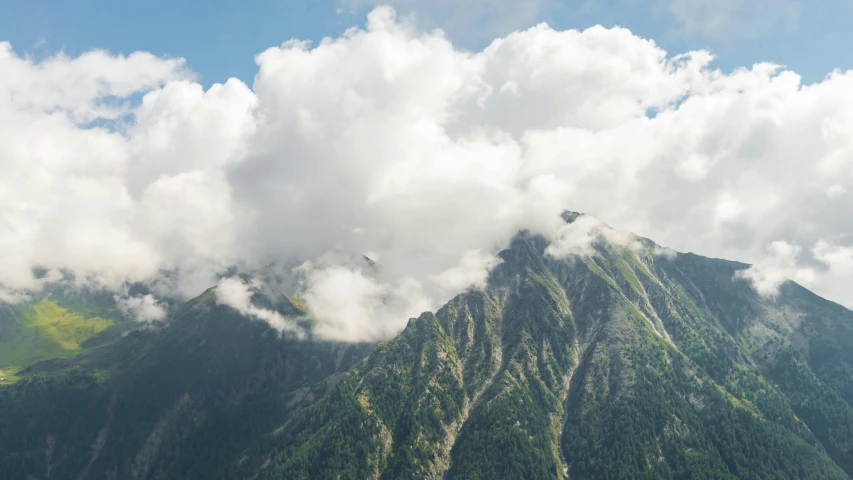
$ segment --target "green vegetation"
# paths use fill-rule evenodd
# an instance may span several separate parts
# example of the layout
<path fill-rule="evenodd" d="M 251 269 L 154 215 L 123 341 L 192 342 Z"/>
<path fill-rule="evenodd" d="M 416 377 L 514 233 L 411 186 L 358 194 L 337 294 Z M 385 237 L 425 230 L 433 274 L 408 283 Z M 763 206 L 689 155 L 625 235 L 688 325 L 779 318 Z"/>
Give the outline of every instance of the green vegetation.
<path fill-rule="evenodd" d="M 88 478 L 180 479 L 184 478 L 335 479 L 729 479 L 843 480 L 853 475 L 853 313 L 788 283 L 774 299 L 763 298 L 733 275 L 745 265 L 684 254 L 672 258 L 600 243 L 592 256 L 558 259 L 545 255 L 546 239 L 520 233 L 492 273 L 487 289 L 460 294 L 438 311 L 411 319 L 401 335 L 377 345 L 352 345 L 287 338 L 216 303 L 211 291 L 187 303 L 162 330 L 136 331 L 77 357 L 36 365 L 14 383 L 0 388 L 0 478 Z M 36 322 L 53 358 L 83 352 L 83 343 L 110 325 L 97 317 L 71 313 L 50 302 L 36 305 L 0 333 L 32 332 Z M 293 316 L 306 312 L 299 297 L 259 298 L 268 306 L 281 305 Z M 0 355 L 15 351 L 0 342 Z"/>
<path fill-rule="evenodd" d="M 11 369 L 0 369 L 0 378 L 5 378 L 5 380 L 0 380 L 0 385 L 9 384 L 13 383 L 19 379 L 15 374 L 18 370 L 16 367 Z"/>
<path fill-rule="evenodd" d="M 308 309 L 304 299 L 300 296 L 296 294 L 285 294 L 285 296 L 290 303 L 300 312 L 304 314 L 308 313 Z"/>
<path fill-rule="evenodd" d="M 96 317 L 87 317 L 81 314 L 67 310 L 52 300 L 45 299 L 26 309 L 17 317 L 21 323 L 5 330 L 15 334 L 5 335 L 0 343 L 0 377 L 16 378 L 12 376 L 22 369 L 44 360 L 73 357 L 84 351 L 82 344 L 115 324 L 112 320 Z"/>

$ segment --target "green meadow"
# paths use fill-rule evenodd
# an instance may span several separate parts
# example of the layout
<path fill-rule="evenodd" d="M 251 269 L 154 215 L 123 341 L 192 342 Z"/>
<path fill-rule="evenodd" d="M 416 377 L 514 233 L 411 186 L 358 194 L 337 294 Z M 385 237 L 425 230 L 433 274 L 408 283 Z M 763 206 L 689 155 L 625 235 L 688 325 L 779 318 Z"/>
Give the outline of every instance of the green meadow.
<path fill-rule="evenodd" d="M 15 374 L 25 368 L 41 361 L 57 358 L 66 358 L 76 356 L 84 350 L 82 343 L 114 325 L 113 320 L 97 317 L 91 317 L 64 308 L 52 300 L 45 299 L 23 310 L 15 320 L 19 325 L 7 326 L 4 338 L 0 339 L 0 377 L 8 378 L 4 383 L 12 383 L 16 378 Z"/>

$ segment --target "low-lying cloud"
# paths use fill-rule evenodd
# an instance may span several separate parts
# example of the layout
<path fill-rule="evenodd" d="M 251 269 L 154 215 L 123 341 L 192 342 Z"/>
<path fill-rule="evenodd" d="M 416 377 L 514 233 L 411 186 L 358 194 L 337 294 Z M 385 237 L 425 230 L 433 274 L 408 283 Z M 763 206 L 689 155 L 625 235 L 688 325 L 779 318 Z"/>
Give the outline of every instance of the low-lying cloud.
<path fill-rule="evenodd" d="M 141 322 L 156 322 L 165 320 L 167 316 L 167 308 L 151 294 L 134 296 L 122 296 L 116 295 L 115 300 L 120 312 L 123 314 Z"/>
<path fill-rule="evenodd" d="M 290 332 L 300 336 L 304 335 L 303 331 L 292 318 L 287 318 L 279 312 L 271 309 L 259 307 L 252 302 L 253 295 L 263 287 L 258 279 L 246 279 L 238 277 L 228 277 L 220 281 L 215 290 L 215 294 L 217 303 L 230 307 L 247 317 L 263 321 L 267 323 L 280 332 Z"/>
<path fill-rule="evenodd" d="M 736 273 L 736 278 L 747 279 L 760 294 L 770 297 L 778 295 L 780 286 L 791 279 L 807 287 L 811 287 L 820 279 L 826 282 L 837 282 L 845 286 L 853 273 L 853 247 L 839 245 L 820 239 L 810 251 L 815 266 L 804 265 L 801 259 L 803 249 L 799 244 L 782 241 L 774 241 L 767 246 L 765 254 L 753 265 Z"/>
<path fill-rule="evenodd" d="M 811 268 L 804 268 L 798 267 L 798 261 L 801 255 L 802 248 L 798 245 L 782 241 L 776 241 L 767 246 L 766 255 L 750 267 L 736 272 L 735 277 L 748 280 L 759 294 L 770 297 L 775 297 L 779 292 L 780 286 L 789 280 L 794 280 L 807 286 L 814 281 L 815 273 Z"/>
<path fill-rule="evenodd" d="M 155 296 L 190 297 L 217 283 L 230 268 L 252 271 L 270 264 L 304 266 L 293 286 L 318 320 L 317 329 L 327 338 L 362 340 L 391 336 L 421 309 L 435 308 L 461 289 L 478 287 L 497 260 L 493 257 L 520 228 L 571 241 L 558 214 L 568 207 L 676 249 L 757 263 L 776 240 L 803 248 L 783 270 L 813 269 L 809 287 L 834 300 L 853 306 L 849 291 L 853 168 L 853 72 L 832 72 L 821 82 L 803 86 L 797 73 L 764 63 L 727 74 L 710 68 L 711 55 L 704 51 L 671 54 L 621 28 L 556 31 L 544 24 L 497 39 L 479 53 L 457 48 L 440 32 L 424 32 L 396 19 L 394 11 L 384 7 L 371 12 L 366 25 L 313 45 L 295 39 L 260 53 L 252 87 L 234 78 L 204 91 L 182 60 L 137 53 L 124 57 L 97 50 L 74 58 L 62 54 L 39 61 L 17 55 L 8 43 L 0 43 L 0 287 L 0 299 L 19 298 L 59 273 L 121 292 L 129 282 L 143 282 Z M 286 330 L 290 320 L 250 308 L 244 287 L 231 280 L 219 301 Z M 127 304 L 128 311 L 153 312 L 143 300 Z M 371 263 L 329 252 L 363 253 L 378 263 Z M 758 284 L 775 285 L 777 276 L 764 275 Z"/>
<path fill-rule="evenodd" d="M 645 248 L 639 238 L 631 232 L 615 229 L 605 224 L 600 220 L 589 215 L 582 215 L 572 221 L 559 227 L 554 234 L 550 244 L 546 249 L 545 253 L 556 258 L 563 258 L 574 255 L 581 256 L 589 256 L 595 253 L 594 245 L 598 242 L 605 242 L 615 246 L 627 248 L 638 252 Z M 675 253 L 658 246 L 654 246 L 652 253 L 656 255 L 664 255 L 669 256 Z"/>

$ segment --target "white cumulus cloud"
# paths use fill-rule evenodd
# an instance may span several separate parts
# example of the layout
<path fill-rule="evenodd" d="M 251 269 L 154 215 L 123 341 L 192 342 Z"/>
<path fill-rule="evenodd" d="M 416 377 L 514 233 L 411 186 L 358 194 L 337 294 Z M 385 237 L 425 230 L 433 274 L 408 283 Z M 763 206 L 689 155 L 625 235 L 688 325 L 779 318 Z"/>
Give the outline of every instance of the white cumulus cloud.
<path fill-rule="evenodd" d="M 147 283 L 154 294 L 190 297 L 215 284 L 230 267 L 248 271 L 272 264 L 310 264 L 295 283 L 324 337 L 343 339 L 374 339 L 390 336 L 423 309 L 436 308 L 461 289 L 480 286 L 495 254 L 522 228 L 556 239 L 552 254 L 582 253 L 596 227 L 582 223 L 560 229 L 563 209 L 580 211 L 674 249 L 757 263 L 772 242 L 803 246 L 796 253 L 772 250 L 787 277 L 805 267 L 813 270 L 810 286 L 823 295 L 853 306 L 847 286 L 853 277 L 845 263 L 853 201 L 846 188 L 853 180 L 853 72 L 832 72 L 823 81 L 805 86 L 796 73 L 768 63 L 725 73 L 710 68 L 709 52 L 665 52 L 654 42 L 620 28 L 557 31 L 544 23 L 497 38 L 479 52 L 458 48 L 439 31 L 422 31 L 385 6 L 370 12 L 365 28 L 352 28 L 314 45 L 294 39 L 257 54 L 258 73 L 251 87 L 236 79 L 202 89 L 181 60 L 139 53 L 123 56 L 97 50 L 75 57 L 60 54 L 38 61 L 19 56 L 8 43 L 0 43 L 0 295 L 9 300 L 42 286 L 33 268 L 122 291 L 128 282 Z M 278 316 L 249 309 L 242 284 L 225 283 L 223 301 L 250 316 L 287 328 Z M 381 262 L 374 266 L 329 252 L 363 253 Z M 760 274 L 759 284 L 776 285 L 777 274 Z M 630 236 L 606 239 L 632 244 Z"/>

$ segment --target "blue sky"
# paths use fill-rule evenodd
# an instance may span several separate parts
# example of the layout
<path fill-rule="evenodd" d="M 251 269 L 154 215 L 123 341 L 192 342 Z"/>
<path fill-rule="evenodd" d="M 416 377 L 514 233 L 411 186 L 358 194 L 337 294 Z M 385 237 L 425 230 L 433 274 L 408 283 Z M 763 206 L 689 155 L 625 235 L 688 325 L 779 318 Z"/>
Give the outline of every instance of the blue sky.
<path fill-rule="evenodd" d="M 806 82 L 818 81 L 834 68 L 853 69 L 853 31 L 848 27 L 853 19 L 853 2 L 840 0 L 804 3 L 797 0 L 640 0 L 567 1 L 535 0 L 521 2 L 470 0 L 466 3 L 443 0 L 391 0 L 401 14 L 414 13 L 423 28 L 443 27 L 456 44 L 469 49 L 481 49 L 490 39 L 544 20 L 557 29 L 584 28 L 595 24 L 624 26 L 643 37 L 654 39 L 671 54 L 704 47 L 717 55 L 717 67 L 727 70 L 765 60 L 785 65 L 801 74 Z M 291 38 L 318 40 L 324 36 L 337 35 L 349 26 L 364 24 L 364 14 L 374 5 L 370 0 L 327 0 L 313 1 L 277 0 L 192 2 L 185 0 L 134 2 L 95 0 L 63 1 L 37 0 L 0 0 L 0 40 L 9 40 L 17 52 L 41 57 L 63 49 L 71 56 L 95 47 L 125 53 L 137 50 L 186 58 L 190 68 L 199 74 L 201 83 L 208 85 L 235 76 L 250 84 L 256 71 L 253 55 Z"/>

